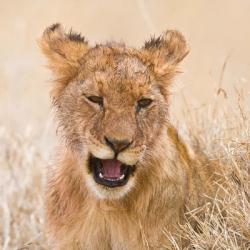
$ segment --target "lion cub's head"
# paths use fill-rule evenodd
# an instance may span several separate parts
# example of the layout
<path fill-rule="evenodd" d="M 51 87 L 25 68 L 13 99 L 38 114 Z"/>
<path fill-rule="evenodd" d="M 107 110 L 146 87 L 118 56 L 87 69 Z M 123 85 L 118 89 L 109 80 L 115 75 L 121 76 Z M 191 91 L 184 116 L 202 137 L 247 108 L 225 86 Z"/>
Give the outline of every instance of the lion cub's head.
<path fill-rule="evenodd" d="M 79 166 L 83 175 L 83 180 L 92 191 L 100 198 L 121 198 L 135 185 L 137 176 L 140 171 L 147 171 L 142 165 L 145 154 L 149 155 L 159 139 L 160 132 L 167 121 L 168 113 L 168 87 L 177 70 L 176 66 L 188 53 L 186 43 L 182 35 L 176 31 L 168 31 L 158 38 L 149 40 L 141 49 L 128 48 L 124 44 L 112 43 L 90 47 L 83 37 L 78 34 L 70 32 L 66 34 L 58 23 L 45 30 L 40 45 L 44 53 L 48 58 L 50 67 L 56 76 L 56 80 L 53 87 L 52 96 L 56 107 L 58 120 L 67 144 L 79 157 Z"/>

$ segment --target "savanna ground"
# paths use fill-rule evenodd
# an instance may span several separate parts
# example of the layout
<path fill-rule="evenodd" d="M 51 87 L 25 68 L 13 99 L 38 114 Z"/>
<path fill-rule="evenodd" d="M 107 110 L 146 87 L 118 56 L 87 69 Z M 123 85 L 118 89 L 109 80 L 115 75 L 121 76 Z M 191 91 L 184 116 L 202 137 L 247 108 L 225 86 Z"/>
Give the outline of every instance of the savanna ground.
<path fill-rule="evenodd" d="M 2 24 L 0 46 L 0 249 L 47 249 L 43 226 L 44 222 L 43 209 L 43 189 L 45 178 L 45 172 L 53 148 L 56 144 L 54 123 L 49 105 L 49 73 L 43 68 L 44 62 L 36 44 L 36 40 L 46 26 L 58 21 L 83 33 L 92 43 L 109 39 L 121 39 L 134 46 L 139 46 L 152 34 L 158 34 L 167 28 L 176 28 L 184 32 L 191 46 L 191 52 L 183 66 L 185 74 L 177 79 L 177 84 L 173 89 L 171 117 L 188 143 L 196 146 L 211 159 L 218 159 L 228 167 L 224 173 L 229 183 L 224 200 L 211 199 L 211 203 L 187 214 L 199 222 L 199 228 L 194 230 L 188 222 L 181 226 L 180 234 L 190 242 L 189 249 L 250 249 L 250 100 L 250 33 L 247 25 L 250 21 L 250 2 L 243 0 L 200 1 L 194 0 L 190 3 L 179 0 L 173 1 L 129 0 L 125 3 L 121 1 L 91 1 L 65 0 L 63 5 L 58 1 L 13 1 L 1 2 L 0 19 Z M 177 243 L 173 241 L 173 249 L 180 249 Z"/>

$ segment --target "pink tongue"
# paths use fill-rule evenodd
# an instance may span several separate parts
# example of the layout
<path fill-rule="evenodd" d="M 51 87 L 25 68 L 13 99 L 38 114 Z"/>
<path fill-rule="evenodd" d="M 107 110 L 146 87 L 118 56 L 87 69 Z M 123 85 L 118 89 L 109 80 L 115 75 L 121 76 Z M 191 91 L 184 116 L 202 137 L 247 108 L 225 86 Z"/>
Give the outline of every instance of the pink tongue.
<path fill-rule="evenodd" d="M 112 178 L 115 179 L 120 177 L 121 169 L 121 167 L 122 163 L 115 159 L 110 159 L 106 160 L 102 160 L 102 170 L 104 177 L 108 178 Z"/>

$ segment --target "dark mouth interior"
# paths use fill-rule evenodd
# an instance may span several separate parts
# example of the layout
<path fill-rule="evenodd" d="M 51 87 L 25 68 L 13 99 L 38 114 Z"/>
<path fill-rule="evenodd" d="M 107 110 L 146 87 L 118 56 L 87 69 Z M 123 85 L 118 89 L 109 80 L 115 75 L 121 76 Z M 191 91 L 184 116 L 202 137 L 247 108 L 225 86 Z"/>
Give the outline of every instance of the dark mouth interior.
<path fill-rule="evenodd" d="M 116 159 L 112 159 L 104 160 L 90 156 L 89 162 L 89 166 L 90 170 L 93 174 L 94 180 L 99 184 L 109 187 L 116 187 L 125 185 L 128 181 L 131 173 L 133 172 L 135 168 L 134 166 L 126 165 L 120 162 Z"/>

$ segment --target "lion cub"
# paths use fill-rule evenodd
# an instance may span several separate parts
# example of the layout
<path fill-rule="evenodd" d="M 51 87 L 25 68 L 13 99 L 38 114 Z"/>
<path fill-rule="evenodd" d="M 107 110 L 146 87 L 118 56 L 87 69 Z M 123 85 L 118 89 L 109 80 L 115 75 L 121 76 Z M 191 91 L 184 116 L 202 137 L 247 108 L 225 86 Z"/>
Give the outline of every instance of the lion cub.
<path fill-rule="evenodd" d="M 48 59 L 50 67 L 56 77 L 53 85 L 52 96 L 58 122 L 61 144 L 56 153 L 55 161 L 48 169 L 48 175 L 46 195 L 46 213 L 48 233 L 52 249 L 126 250 L 149 249 L 163 249 L 169 245 L 169 240 L 164 232 L 175 233 L 178 225 L 183 221 L 186 208 L 192 209 L 204 203 L 202 196 L 204 192 L 212 192 L 213 166 L 203 163 L 200 157 L 191 155 L 187 147 L 178 136 L 177 132 L 168 120 L 169 106 L 169 87 L 178 70 L 177 66 L 189 52 L 183 35 L 176 30 L 169 30 L 159 37 L 146 42 L 141 49 L 130 48 L 120 43 L 111 43 L 101 44 L 91 47 L 81 35 L 71 32 L 65 33 L 60 24 L 55 24 L 46 29 L 39 43 L 42 50 Z"/>

